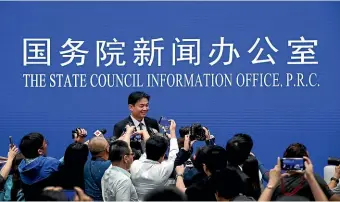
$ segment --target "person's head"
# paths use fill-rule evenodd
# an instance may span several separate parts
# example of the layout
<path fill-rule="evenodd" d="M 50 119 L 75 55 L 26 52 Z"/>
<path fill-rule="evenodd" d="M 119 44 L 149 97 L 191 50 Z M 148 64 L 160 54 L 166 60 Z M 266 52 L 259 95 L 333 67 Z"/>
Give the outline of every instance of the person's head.
<path fill-rule="evenodd" d="M 77 143 L 77 142 L 69 145 L 66 150 L 64 156 L 64 163 L 65 167 L 66 167 L 78 170 L 81 169 L 82 171 L 87 160 L 89 150 L 87 145 L 82 143 Z"/>
<path fill-rule="evenodd" d="M 160 136 L 152 136 L 146 141 L 146 145 L 145 146 L 147 159 L 153 160 L 154 161 L 158 161 L 160 162 L 164 160 L 164 157 L 166 152 L 168 148 L 168 142 L 164 137 Z"/>
<path fill-rule="evenodd" d="M 253 197 L 256 199 L 258 199 L 261 193 L 261 187 L 259 175 L 259 170 L 258 161 L 253 155 L 249 155 L 245 162 L 243 163 L 242 168 L 243 172 L 249 177 L 249 181 L 247 182 L 251 183 L 252 188 L 255 190 L 252 196 Z"/>
<path fill-rule="evenodd" d="M 285 151 L 283 157 L 286 158 L 303 158 L 304 156 L 309 157 L 309 154 L 307 150 L 306 146 L 300 143 L 294 143 L 290 145 L 289 145 Z"/>
<path fill-rule="evenodd" d="M 112 164 L 120 167 L 126 170 L 130 169 L 130 167 L 133 161 L 133 157 L 134 155 L 130 147 L 127 142 L 120 140 L 116 140 L 110 144 L 109 155 L 109 159 L 112 163 Z"/>
<path fill-rule="evenodd" d="M 190 126 L 186 126 L 179 129 L 179 131 L 180 137 L 183 138 L 185 137 L 185 135 L 189 134 L 190 130 Z"/>
<path fill-rule="evenodd" d="M 20 143 L 19 148 L 21 152 L 24 156 L 26 158 L 31 159 L 35 158 L 39 156 L 46 156 L 47 154 L 47 144 L 43 135 L 39 133 L 29 133 L 22 138 Z"/>
<path fill-rule="evenodd" d="M 131 93 L 128 98 L 128 102 L 129 110 L 130 110 L 133 117 L 138 120 L 141 120 L 146 116 L 149 109 L 149 104 L 150 96 L 143 92 L 138 91 Z"/>
<path fill-rule="evenodd" d="M 178 146 L 179 148 L 183 148 L 184 146 L 184 144 L 185 138 L 180 137 L 180 138 L 177 139 Z"/>
<path fill-rule="evenodd" d="M 245 193 L 246 189 L 241 177 L 237 172 L 235 169 L 232 169 L 226 168 L 222 170 L 217 172 L 212 175 L 212 182 L 215 193 L 216 200 L 219 201 L 229 201 L 238 196 L 241 194 Z"/>
<path fill-rule="evenodd" d="M 178 190 L 177 188 L 173 187 L 160 187 L 162 188 L 157 188 L 153 190 L 146 194 L 143 201 L 187 201 L 187 199 L 186 195 Z"/>
<path fill-rule="evenodd" d="M 236 134 L 227 142 L 226 149 L 227 153 L 228 163 L 235 166 L 243 164 L 244 162 L 248 157 L 252 149 L 253 145 L 253 141 L 251 137 L 249 135 L 245 134 Z"/>
<path fill-rule="evenodd" d="M 209 176 L 217 171 L 221 170 L 225 168 L 227 164 L 226 153 L 225 149 L 219 146 L 215 145 L 209 145 L 199 149 L 196 155 L 194 162 L 193 162 L 195 167 L 199 172 L 203 172 Z"/>
<path fill-rule="evenodd" d="M 93 137 L 89 142 L 88 146 L 89 150 L 90 151 L 93 158 L 95 157 L 99 158 L 103 158 L 104 160 L 108 160 L 109 158 L 109 144 L 107 140 L 103 137 Z"/>

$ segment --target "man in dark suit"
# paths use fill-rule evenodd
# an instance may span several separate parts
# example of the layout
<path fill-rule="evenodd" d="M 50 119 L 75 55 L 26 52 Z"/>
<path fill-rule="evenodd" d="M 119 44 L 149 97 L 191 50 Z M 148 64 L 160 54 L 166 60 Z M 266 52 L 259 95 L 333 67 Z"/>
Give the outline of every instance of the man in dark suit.
<path fill-rule="evenodd" d="M 119 138 L 124 132 L 125 130 L 126 125 L 133 125 L 135 126 L 137 130 L 147 130 L 150 135 L 151 136 L 156 134 L 159 130 L 159 126 L 157 120 L 147 117 L 146 116 L 149 109 L 149 103 L 150 97 L 147 93 L 137 91 L 130 94 L 128 98 L 128 106 L 131 113 L 130 116 L 119 122 L 114 125 L 114 129 L 113 136 L 111 140 Z M 142 151 L 140 147 L 140 143 L 131 141 L 131 147 L 134 151 L 134 149 Z"/>

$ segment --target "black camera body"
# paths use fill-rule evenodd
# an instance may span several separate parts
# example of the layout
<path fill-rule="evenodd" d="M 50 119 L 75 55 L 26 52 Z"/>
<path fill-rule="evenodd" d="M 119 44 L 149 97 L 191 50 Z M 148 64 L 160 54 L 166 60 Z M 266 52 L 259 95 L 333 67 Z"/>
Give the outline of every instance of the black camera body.
<path fill-rule="evenodd" d="M 189 135 L 190 141 L 196 140 L 199 141 L 205 141 L 206 137 L 205 135 L 205 131 L 202 126 L 201 124 L 195 123 L 190 126 Z"/>
<path fill-rule="evenodd" d="M 328 159 L 328 165 L 333 165 L 337 166 L 340 165 L 340 158 L 330 157 Z"/>
<path fill-rule="evenodd" d="M 74 128 L 76 129 L 72 130 L 72 139 L 74 139 L 78 137 L 78 130 L 80 130 L 80 128 Z"/>

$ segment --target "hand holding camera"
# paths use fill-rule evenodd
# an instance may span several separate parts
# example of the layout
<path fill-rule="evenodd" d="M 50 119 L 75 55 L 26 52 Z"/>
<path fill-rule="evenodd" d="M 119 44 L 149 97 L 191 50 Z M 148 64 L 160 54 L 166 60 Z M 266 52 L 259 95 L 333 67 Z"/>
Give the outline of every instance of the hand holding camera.
<path fill-rule="evenodd" d="M 195 141 L 193 140 L 201 141 L 205 141 L 207 137 L 206 133 L 207 129 L 201 126 L 201 124 L 199 124 L 195 123 L 197 124 L 192 124 L 190 128 L 189 133 L 190 141 Z M 207 131 L 208 135 L 210 134 Z M 210 139 L 210 136 L 209 137 Z"/>
<path fill-rule="evenodd" d="M 72 139 L 76 142 L 80 143 L 84 143 L 85 141 L 86 136 L 87 138 L 87 131 L 83 128 L 76 128 L 76 129 L 72 131 Z"/>

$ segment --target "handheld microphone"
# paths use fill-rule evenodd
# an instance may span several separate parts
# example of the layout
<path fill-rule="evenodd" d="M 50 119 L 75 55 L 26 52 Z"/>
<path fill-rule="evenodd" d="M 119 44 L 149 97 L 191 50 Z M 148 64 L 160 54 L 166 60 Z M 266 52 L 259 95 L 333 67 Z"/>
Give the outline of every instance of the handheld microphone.
<path fill-rule="evenodd" d="M 101 130 L 97 130 L 94 132 L 94 136 L 99 137 L 100 136 L 104 136 L 105 133 L 106 135 L 107 130 L 105 129 L 99 129 Z"/>

